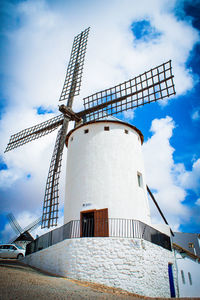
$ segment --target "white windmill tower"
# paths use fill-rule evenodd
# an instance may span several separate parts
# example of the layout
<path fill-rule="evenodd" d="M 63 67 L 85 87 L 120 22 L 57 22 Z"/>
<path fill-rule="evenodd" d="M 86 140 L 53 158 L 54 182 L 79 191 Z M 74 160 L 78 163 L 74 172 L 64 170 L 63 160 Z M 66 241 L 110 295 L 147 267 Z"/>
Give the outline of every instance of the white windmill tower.
<path fill-rule="evenodd" d="M 172 253 L 169 235 L 164 235 L 151 226 L 150 212 L 147 196 L 147 191 L 152 195 L 146 184 L 144 165 L 141 149 L 143 141 L 143 136 L 139 129 L 128 123 L 113 118 L 112 116 L 137 107 L 157 101 L 175 94 L 171 61 L 166 62 L 138 76 L 118 85 L 84 98 L 84 110 L 79 112 L 73 112 L 72 107 L 74 96 L 79 94 L 82 73 L 89 28 L 75 37 L 72 52 L 60 101 L 67 100 L 67 106 L 60 104 L 59 109 L 62 114 L 50 120 L 20 132 L 12 136 L 6 149 L 8 151 L 51 132 L 61 125 L 57 138 L 49 171 L 46 187 L 43 209 L 42 227 L 56 226 L 58 217 L 58 186 L 64 142 L 68 148 L 66 184 L 66 195 L 64 213 L 64 226 L 60 232 L 64 239 L 71 239 L 57 248 L 57 255 L 52 254 L 50 247 L 46 256 L 35 262 L 35 266 L 40 267 L 39 262 L 46 260 L 46 270 L 51 271 L 53 264 L 59 274 L 73 278 L 87 280 L 92 275 L 94 281 L 120 287 L 149 296 L 165 296 L 170 294 L 161 286 L 166 285 L 169 290 L 169 282 L 166 284 L 166 272 L 174 262 Z M 127 271 L 131 264 L 129 260 L 134 261 L 139 278 L 143 278 L 143 282 L 133 276 L 133 282 L 129 285 L 129 276 L 131 271 Z M 155 262 L 160 265 L 161 272 L 150 274 L 148 267 Z M 68 124 L 71 120 L 75 121 L 75 128 L 67 133 Z M 153 281 L 157 291 L 148 294 L 148 290 Z M 126 259 L 113 251 L 117 248 L 119 252 L 128 254 Z M 133 247 L 129 240 L 110 239 L 106 238 L 132 238 Z M 108 281 L 104 278 L 99 279 L 100 273 L 107 274 Z M 86 239 L 71 240 L 72 237 L 85 237 Z M 46 247 L 52 245 L 52 239 L 54 232 L 50 234 L 51 240 Z M 144 244 L 143 239 L 154 244 Z M 51 260 L 50 267 L 47 266 L 49 257 Z M 95 257 L 96 253 L 102 254 Z M 141 268 L 146 263 L 147 267 Z M 102 260 L 106 263 L 102 266 Z M 121 265 L 125 266 L 124 271 Z M 138 237 L 141 241 L 137 241 Z"/>
<path fill-rule="evenodd" d="M 91 231 L 95 231 L 96 225 L 101 219 L 105 223 L 106 218 L 115 219 L 130 219 L 139 220 L 150 225 L 150 212 L 148 203 L 143 159 L 141 149 L 143 138 L 142 133 L 135 127 L 127 123 L 112 119 L 108 120 L 96 121 L 84 124 L 74 129 L 67 134 L 68 155 L 66 185 L 66 193 L 64 222 L 67 223 L 72 220 L 84 219 L 89 224 L 94 227 Z"/>

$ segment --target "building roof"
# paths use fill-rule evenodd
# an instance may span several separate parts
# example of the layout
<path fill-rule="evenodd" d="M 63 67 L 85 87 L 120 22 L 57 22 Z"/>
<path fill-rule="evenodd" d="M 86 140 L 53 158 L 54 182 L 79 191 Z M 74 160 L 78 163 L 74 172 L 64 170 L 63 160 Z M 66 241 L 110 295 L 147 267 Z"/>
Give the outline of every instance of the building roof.
<path fill-rule="evenodd" d="M 200 257 L 200 238 L 199 234 L 195 233 L 176 232 L 175 232 L 174 233 L 173 242 L 178 245 L 179 245 L 183 248 L 192 253 Z"/>
<path fill-rule="evenodd" d="M 200 256 L 196 255 L 195 254 L 191 252 L 186 249 L 185 249 L 179 245 L 175 243 L 172 244 L 173 248 L 174 249 L 176 250 L 180 253 L 184 253 L 188 255 L 190 257 L 196 260 L 198 260 L 199 263 L 200 261 Z"/>
<path fill-rule="evenodd" d="M 93 121 L 92 121 L 85 123 L 82 124 L 77 127 L 76 127 L 70 131 L 68 133 L 66 137 L 66 141 L 65 141 L 67 148 L 68 146 L 68 141 L 71 134 L 76 130 L 80 128 L 91 124 L 104 123 L 117 123 L 125 125 L 129 127 L 135 131 L 139 134 L 141 140 L 141 144 L 143 144 L 144 138 L 144 137 L 141 131 L 136 127 L 128 123 L 122 121 L 116 118 L 107 118 L 107 117 L 101 120 Z"/>
<path fill-rule="evenodd" d="M 13 243 L 17 241 L 34 241 L 34 239 L 31 234 L 27 231 L 23 233 L 13 241 Z"/>

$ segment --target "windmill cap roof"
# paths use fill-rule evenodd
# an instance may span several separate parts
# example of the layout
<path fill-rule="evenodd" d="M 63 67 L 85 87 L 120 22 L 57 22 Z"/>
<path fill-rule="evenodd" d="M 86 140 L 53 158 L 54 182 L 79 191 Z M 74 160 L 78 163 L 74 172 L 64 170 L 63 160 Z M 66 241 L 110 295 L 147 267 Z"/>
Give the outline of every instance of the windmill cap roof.
<path fill-rule="evenodd" d="M 141 140 L 141 144 L 143 144 L 144 138 L 144 137 L 141 131 L 136 127 L 128 123 L 124 122 L 120 120 L 121 121 L 115 120 L 99 120 L 97 121 L 92 121 L 85 123 L 82 124 L 75 128 L 71 130 L 70 130 L 66 136 L 66 141 L 65 141 L 67 148 L 68 146 L 68 141 L 71 134 L 75 131 L 80 128 L 91 124 L 104 123 L 117 123 L 125 125 L 129 127 L 135 131 L 139 134 Z"/>

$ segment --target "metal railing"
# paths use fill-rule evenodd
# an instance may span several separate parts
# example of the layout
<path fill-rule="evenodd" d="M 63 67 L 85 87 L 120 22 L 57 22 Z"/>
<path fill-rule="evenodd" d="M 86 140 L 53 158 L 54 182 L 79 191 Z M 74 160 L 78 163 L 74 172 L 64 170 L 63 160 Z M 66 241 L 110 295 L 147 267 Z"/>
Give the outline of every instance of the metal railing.
<path fill-rule="evenodd" d="M 146 240 L 162 247 L 171 251 L 171 242 L 170 237 L 162 233 L 148 225 L 140 221 L 128 219 L 83 219 L 82 221 L 78 220 L 74 220 L 39 237 L 26 246 L 26 255 L 33 253 L 46 248 L 53 245 L 66 239 L 92 237 L 108 237 L 131 238 L 137 238 Z"/>

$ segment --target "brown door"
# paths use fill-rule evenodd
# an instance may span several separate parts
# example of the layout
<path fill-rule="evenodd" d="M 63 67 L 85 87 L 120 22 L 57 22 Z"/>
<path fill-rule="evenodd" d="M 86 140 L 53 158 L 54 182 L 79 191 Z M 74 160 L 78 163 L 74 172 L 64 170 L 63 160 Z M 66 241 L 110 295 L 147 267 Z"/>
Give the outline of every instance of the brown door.
<path fill-rule="evenodd" d="M 105 209 L 95 210 L 94 215 L 95 224 L 94 229 L 94 236 L 97 237 L 107 237 L 109 236 L 108 219 L 108 210 L 107 208 Z"/>
<path fill-rule="evenodd" d="M 84 211 L 80 213 L 80 237 L 108 237 L 109 235 L 108 216 L 108 210 L 107 208 L 105 209 Z"/>

